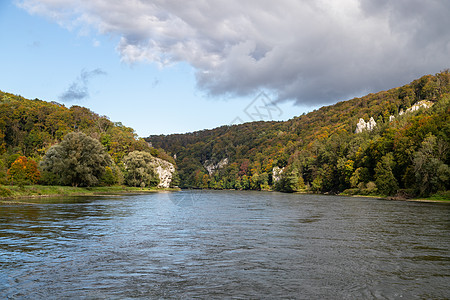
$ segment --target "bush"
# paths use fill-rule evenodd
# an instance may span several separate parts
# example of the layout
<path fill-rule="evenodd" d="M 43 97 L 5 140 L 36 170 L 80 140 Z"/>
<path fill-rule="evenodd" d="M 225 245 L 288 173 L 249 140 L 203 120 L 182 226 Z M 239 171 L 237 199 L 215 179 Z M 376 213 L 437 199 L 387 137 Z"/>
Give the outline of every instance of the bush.
<path fill-rule="evenodd" d="M 0 197 L 8 197 L 12 196 L 12 192 L 8 189 L 7 189 L 2 186 L 0 186 Z"/>

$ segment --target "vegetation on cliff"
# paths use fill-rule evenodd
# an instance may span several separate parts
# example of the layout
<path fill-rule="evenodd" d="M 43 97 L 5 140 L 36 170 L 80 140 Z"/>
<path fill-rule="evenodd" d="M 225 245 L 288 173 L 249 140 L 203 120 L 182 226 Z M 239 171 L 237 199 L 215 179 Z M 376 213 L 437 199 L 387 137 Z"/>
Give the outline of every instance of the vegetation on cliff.
<path fill-rule="evenodd" d="M 184 134 L 151 136 L 146 140 L 176 157 L 181 187 L 191 188 L 236 189 L 271 189 L 289 192 L 305 190 L 314 192 L 329 193 L 402 195 L 407 196 L 427 196 L 436 192 L 449 189 L 450 181 L 450 74 L 448 70 L 434 75 L 427 75 L 404 86 L 327 106 L 285 122 L 256 122 L 230 126 Z M 370 129 L 355 133 L 358 122 L 361 118 L 368 122 L 372 117 Z M 211 172 L 210 167 L 224 161 L 228 162 Z M 425 100 L 429 105 L 414 105 Z"/>

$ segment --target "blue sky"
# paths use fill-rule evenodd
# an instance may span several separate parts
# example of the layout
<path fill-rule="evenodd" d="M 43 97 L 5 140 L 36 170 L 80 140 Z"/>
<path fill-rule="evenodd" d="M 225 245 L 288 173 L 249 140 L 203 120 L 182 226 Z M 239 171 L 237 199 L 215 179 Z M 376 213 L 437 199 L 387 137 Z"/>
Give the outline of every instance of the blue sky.
<path fill-rule="evenodd" d="M 116 37 L 93 34 L 84 35 L 61 27 L 45 18 L 27 13 L 10 2 L 1 2 L 0 7 L 0 38 L 3 42 L 0 59 L 1 70 L 0 75 L 0 90 L 20 95 L 30 99 L 38 98 L 47 101 L 56 101 L 67 106 L 78 105 L 84 106 L 101 115 L 106 115 L 112 120 L 133 128 L 139 136 L 144 137 L 154 134 L 180 133 L 212 128 L 240 122 L 237 117 L 244 122 L 253 121 L 244 111 L 259 93 L 245 97 L 211 96 L 196 88 L 193 68 L 189 64 L 181 62 L 167 67 L 161 67 L 151 62 L 135 63 L 123 62 L 116 48 L 118 41 Z M 67 100 L 60 97 L 81 76 L 83 71 L 89 72 L 99 69 L 105 73 L 89 77 L 87 85 L 89 96 L 82 99 Z M 291 103 L 278 104 L 283 113 L 273 114 L 272 119 L 287 120 L 311 108 L 295 106 Z M 269 119 L 268 117 L 258 118 L 253 115 L 253 119 Z"/>
<path fill-rule="evenodd" d="M 450 2 L 435 0 L 410 5 L 407 1 L 333 0 L 312 1 L 252 1 L 224 0 L 183 2 L 171 0 L 150 1 L 60 0 L 12 0 L 0 2 L 0 25 L 1 55 L 0 90 L 31 98 L 60 102 L 68 106 L 81 105 L 135 129 L 139 136 L 187 132 L 254 120 L 285 120 L 322 106 L 405 84 L 425 74 L 432 74 L 450 67 Z M 276 102 L 276 110 L 267 106 L 269 99 Z"/>

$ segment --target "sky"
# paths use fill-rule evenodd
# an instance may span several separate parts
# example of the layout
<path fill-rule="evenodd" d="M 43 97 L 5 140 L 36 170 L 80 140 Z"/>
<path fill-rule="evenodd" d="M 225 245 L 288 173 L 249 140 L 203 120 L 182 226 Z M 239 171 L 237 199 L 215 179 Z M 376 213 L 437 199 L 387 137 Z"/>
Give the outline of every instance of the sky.
<path fill-rule="evenodd" d="M 189 1 L 163 0 L 0 0 L 0 90 L 28 98 L 59 102 L 67 106 L 80 105 L 132 128 L 142 137 L 157 134 L 181 133 L 258 120 L 286 120 L 326 105 L 403 85 L 426 74 L 433 74 L 450 67 L 450 1 L 442 0 L 271 0 L 193 0 Z"/>

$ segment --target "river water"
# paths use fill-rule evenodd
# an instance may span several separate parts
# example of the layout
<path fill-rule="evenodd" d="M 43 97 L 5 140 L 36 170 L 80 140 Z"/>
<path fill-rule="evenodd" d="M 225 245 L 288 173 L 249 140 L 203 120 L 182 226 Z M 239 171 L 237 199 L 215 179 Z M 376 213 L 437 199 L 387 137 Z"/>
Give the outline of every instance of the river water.
<path fill-rule="evenodd" d="M 332 196 L 298 195 L 263 192 L 203 191 L 183 191 L 179 192 L 107 197 L 45 198 L 22 204 L 0 204 L 0 299 L 189 299 L 193 298 L 208 299 L 273 299 L 280 298 L 305 299 L 450 299 L 450 204 L 406 202 Z"/>

